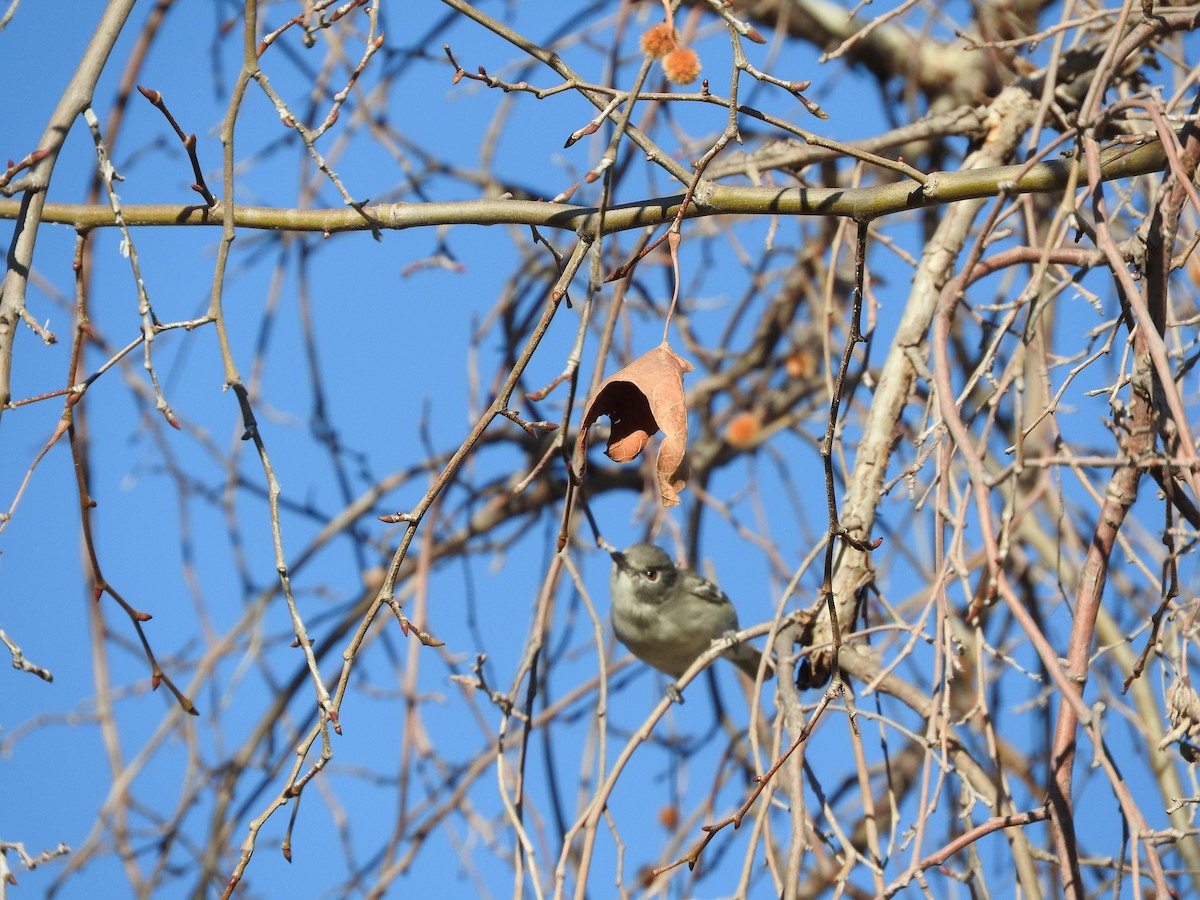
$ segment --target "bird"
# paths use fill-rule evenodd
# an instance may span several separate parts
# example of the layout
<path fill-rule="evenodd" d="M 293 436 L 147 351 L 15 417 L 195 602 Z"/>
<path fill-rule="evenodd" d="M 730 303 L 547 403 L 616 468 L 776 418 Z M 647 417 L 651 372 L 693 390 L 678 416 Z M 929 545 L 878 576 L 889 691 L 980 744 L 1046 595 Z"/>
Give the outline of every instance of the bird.
<path fill-rule="evenodd" d="M 650 543 L 637 543 L 620 552 L 611 553 L 614 563 L 610 579 L 612 624 L 617 639 L 642 661 L 673 678 L 679 678 L 712 641 L 732 634 L 739 629 L 736 610 L 727 596 L 718 586 L 691 569 L 676 566 L 662 548 Z M 734 663 L 752 679 L 757 677 L 762 654 L 750 644 L 740 643 L 729 648 L 721 655 Z"/>

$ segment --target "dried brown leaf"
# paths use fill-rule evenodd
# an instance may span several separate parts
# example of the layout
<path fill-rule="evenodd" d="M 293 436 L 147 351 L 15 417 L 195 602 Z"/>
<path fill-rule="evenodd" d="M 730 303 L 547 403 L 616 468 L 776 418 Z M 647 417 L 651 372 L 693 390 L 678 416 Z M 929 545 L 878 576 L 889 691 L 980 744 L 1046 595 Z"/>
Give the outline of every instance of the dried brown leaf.
<path fill-rule="evenodd" d="M 588 429 L 602 416 L 608 416 L 612 423 L 606 453 L 615 463 L 631 462 L 644 450 L 651 436 L 661 430 L 664 436 L 659 448 L 656 465 L 661 500 L 666 507 L 679 505 L 679 493 L 687 485 L 683 465 L 687 441 L 687 411 L 681 377 L 695 367 L 674 352 L 665 341 L 605 380 L 585 406 L 579 438 L 579 455 L 586 466 L 586 444 Z"/>

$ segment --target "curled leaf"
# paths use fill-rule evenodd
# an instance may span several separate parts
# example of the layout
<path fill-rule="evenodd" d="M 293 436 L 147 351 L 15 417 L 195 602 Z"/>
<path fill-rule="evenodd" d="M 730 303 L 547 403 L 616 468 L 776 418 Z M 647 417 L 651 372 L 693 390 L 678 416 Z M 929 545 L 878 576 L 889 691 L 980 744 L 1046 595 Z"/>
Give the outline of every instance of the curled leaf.
<path fill-rule="evenodd" d="M 679 493 L 687 485 L 683 467 L 687 441 L 687 411 L 682 382 L 682 375 L 693 370 L 691 363 L 676 354 L 665 341 L 605 380 L 585 406 L 578 442 L 579 455 L 586 466 L 586 444 L 588 429 L 602 416 L 608 416 L 612 423 L 606 453 L 615 463 L 629 462 L 641 454 L 652 435 L 661 430 L 664 435 L 655 461 L 662 503 L 668 508 L 679 504 Z"/>

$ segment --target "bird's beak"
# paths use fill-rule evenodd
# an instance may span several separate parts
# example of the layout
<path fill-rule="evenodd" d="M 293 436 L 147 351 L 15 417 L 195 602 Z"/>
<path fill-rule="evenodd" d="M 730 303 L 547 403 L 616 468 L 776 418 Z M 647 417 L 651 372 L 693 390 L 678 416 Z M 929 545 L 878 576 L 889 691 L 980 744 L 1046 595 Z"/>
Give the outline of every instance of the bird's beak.
<path fill-rule="evenodd" d="M 614 551 L 610 554 L 616 565 L 622 569 L 627 569 L 625 556 L 623 553 Z"/>

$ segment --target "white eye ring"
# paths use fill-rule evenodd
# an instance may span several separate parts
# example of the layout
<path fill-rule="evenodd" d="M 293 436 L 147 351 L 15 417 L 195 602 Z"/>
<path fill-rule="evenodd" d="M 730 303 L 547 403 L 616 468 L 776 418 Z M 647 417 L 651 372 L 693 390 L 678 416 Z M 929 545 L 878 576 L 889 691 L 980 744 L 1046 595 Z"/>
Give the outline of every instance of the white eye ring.
<path fill-rule="evenodd" d="M 653 582 L 657 581 L 659 576 L 659 571 L 652 569 L 648 569 L 645 573 L 646 578 L 650 581 Z"/>

